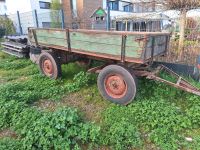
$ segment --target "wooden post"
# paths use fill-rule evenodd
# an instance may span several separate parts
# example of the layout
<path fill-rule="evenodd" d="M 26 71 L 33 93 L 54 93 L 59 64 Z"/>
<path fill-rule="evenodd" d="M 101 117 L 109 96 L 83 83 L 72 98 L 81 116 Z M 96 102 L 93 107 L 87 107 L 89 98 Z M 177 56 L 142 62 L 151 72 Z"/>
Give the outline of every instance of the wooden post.
<path fill-rule="evenodd" d="M 130 24 L 130 31 L 133 31 L 133 21 L 131 21 Z"/>
<path fill-rule="evenodd" d="M 141 22 L 139 22 L 139 33 L 141 30 Z"/>
<path fill-rule="evenodd" d="M 128 21 L 126 19 L 125 24 L 126 24 L 125 27 L 125 31 L 128 31 Z"/>
<path fill-rule="evenodd" d="M 178 51 L 180 54 L 179 53 L 180 58 L 179 56 L 180 59 L 184 46 L 184 37 L 185 35 L 184 31 L 185 33 L 186 20 L 186 16 L 187 12 L 186 9 L 184 9 L 181 11 L 180 18 L 180 33 L 179 44 Z"/>

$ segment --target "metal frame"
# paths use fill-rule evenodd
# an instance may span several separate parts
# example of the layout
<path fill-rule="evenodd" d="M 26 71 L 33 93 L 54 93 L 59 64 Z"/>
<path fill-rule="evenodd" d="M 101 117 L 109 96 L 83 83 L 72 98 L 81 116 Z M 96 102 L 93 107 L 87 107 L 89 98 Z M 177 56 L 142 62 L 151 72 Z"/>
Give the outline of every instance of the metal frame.
<path fill-rule="evenodd" d="M 196 94 L 194 95 L 200 96 L 200 89 L 199 89 L 191 84 L 189 82 L 179 75 L 165 66 L 163 65 L 161 65 L 151 71 L 146 71 L 151 67 L 147 66 L 146 68 L 142 68 L 142 67 L 137 70 L 134 70 L 133 68 L 133 74 L 137 76 L 138 77 L 146 77 L 147 79 L 154 80 L 159 82 L 164 83 L 171 86 L 181 90 L 185 91 L 189 93 Z M 176 83 L 173 82 L 163 78 L 158 75 L 162 72 L 162 71 L 166 73 L 172 77 L 177 78 Z M 100 73 L 102 69 L 108 65 L 107 63 L 106 65 L 95 67 L 88 70 L 88 72 L 93 73 Z"/>
<path fill-rule="evenodd" d="M 159 65 L 161 66 L 158 66 L 155 70 L 150 72 L 148 71 L 137 71 L 137 69 L 134 73 L 138 76 L 145 77 L 148 79 L 153 80 L 164 83 L 187 92 L 200 96 L 200 89 L 199 89 L 191 84 L 189 82 L 179 75 L 165 66 L 163 65 Z M 159 76 L 159 74 L 162 72 L 166 73 L 172 77 L 174 77 L 176 79 L 176 83 L 170 81 Z"/>

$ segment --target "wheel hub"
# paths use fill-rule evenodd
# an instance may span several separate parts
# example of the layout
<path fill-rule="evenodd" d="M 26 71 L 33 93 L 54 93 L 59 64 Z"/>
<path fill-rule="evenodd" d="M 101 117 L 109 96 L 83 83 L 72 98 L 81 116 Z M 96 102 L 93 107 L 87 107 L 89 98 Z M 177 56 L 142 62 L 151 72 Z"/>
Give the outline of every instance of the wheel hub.
<path fill-rule="evenodd" d="M 127 86 L 125 82 L 121 76 L 119 75 L 111 75 L 113 76 L 108 76 L 105 81 L 105 88 L 108 95 L 114 98 L 121 98 L 126 94 L 127 90 Z"/>
<path fill-rule="evenodd" d="M 200 64 L 197 65 L 198 69 L 200 69 Z"/>
<path fill-rule="evenodd" d="M 47 61 L 46 59 L 43 63 L 43 67 L 45 74 L 49 75 L 48 76 L 52 75 L 53 71 L 53 66 L 51 61 L 47 59 Z"/>

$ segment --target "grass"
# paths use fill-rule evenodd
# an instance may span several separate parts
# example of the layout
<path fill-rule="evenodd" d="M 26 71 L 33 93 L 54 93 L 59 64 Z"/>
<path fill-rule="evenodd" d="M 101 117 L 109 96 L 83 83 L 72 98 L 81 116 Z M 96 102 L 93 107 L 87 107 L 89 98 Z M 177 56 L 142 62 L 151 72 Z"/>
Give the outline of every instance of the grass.
<path fill-rule="evenodd" d="M 172 149 L 199 149 L 200 134 L 200 108 L 199 97 L 195 96 L 160 83 L 143 79 L 139 79 L 139 87 L 137 97 L 131 104 L 126 107 L 113 104 L 104 100 L 99 93 L 96 84 L 96 75 L 87 74 L 85 69 L 79 66 L 74 63 L 62 66 L 63 72 L 63 78 L 58 80 L 51 80 L 41 75 L 38 70 L 37 66 L 26 59 L 18 59 L 0 52 L 0 135 L 6 131 L 11 131 L 12 135 L 8 135 L 0 136 L 0 149 L 93 149 L 97 148 L 108 149 L 161 149 L 165 150 Z M 186 141 L 186 137 L 193 138 L 192 142 Z M 200 84 L 193 81 L 198 87 Z"/>

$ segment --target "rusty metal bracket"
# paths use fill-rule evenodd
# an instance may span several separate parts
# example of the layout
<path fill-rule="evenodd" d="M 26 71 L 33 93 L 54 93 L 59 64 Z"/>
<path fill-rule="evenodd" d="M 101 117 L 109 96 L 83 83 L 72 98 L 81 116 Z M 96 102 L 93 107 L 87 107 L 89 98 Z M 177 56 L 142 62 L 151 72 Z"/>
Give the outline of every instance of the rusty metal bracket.
<path fill-rule="evenodd" d="M 134 75 L 138 76 L 139 77 L 146 77 L 148 79 L 153 80 L 164 83 L 187 92 L 200 96 L 200 89 L 194 86 L 182 77 L 173 71 L 163 65 L 161 65 L 152 71 L 140 70 L 133 70 Z M 174 82 L 168 80 L 161 77 L 160 78 L 160 74 L 161 72 L 166 73 L 170 76 L 174 78 Z"/>
<path fill-rule="evenodd" d="M 162 65 L 160 66 L 155 70 L 157 71 L 147 73 L 145 74 L 147 79 L 149 79 L 161 82 L 169 85 L 182 90 L 196 95 L 200 96 L 200 89 L 199 89 L 184 79 L 179 75 L 168 68 Z M 174 83 L 165 79 L 164 79 L 158 75 L 161 71 L 168 73 L 170 76 L 175 78 L 176 79 L 176 83 Z"/>
<path fill-rule="evenodd" d="M 154 57 L 155 43 L 155 37 L 153 35 L 152 40 L 152 44 L 151 57 L 151 64 L 153 64 Z"/>
<path fill-rule="evenodd" d="M 32 31 L 35 41 L 37 47 L 39 44 L 38 45 L 38 40 L 36 34 L 36 32 L 33 28 Z"/>
<path fill-rule="evenodd" d="M 66 29 L 66 36 L 68 48 L 68 51 L 71 52 L 71 48 L 70 35 L 69 29 Z"/>
<path fill-rule="evenodd" d="M 127 35 L 122 35 L 122 39 L 121 50 L 121 62 L 124 63 L 125 62 L 125 58 L 126 52 L 125 53 L 126 49 L 126 43 Z"/>
<path fill-rule="evenodd" d="M 100 73 L 101 70 L 109 64 L 105 64 L 105 65 L 98 66 L 96 67 L 91 68 L 86 72 L 93 73 Z"/>

